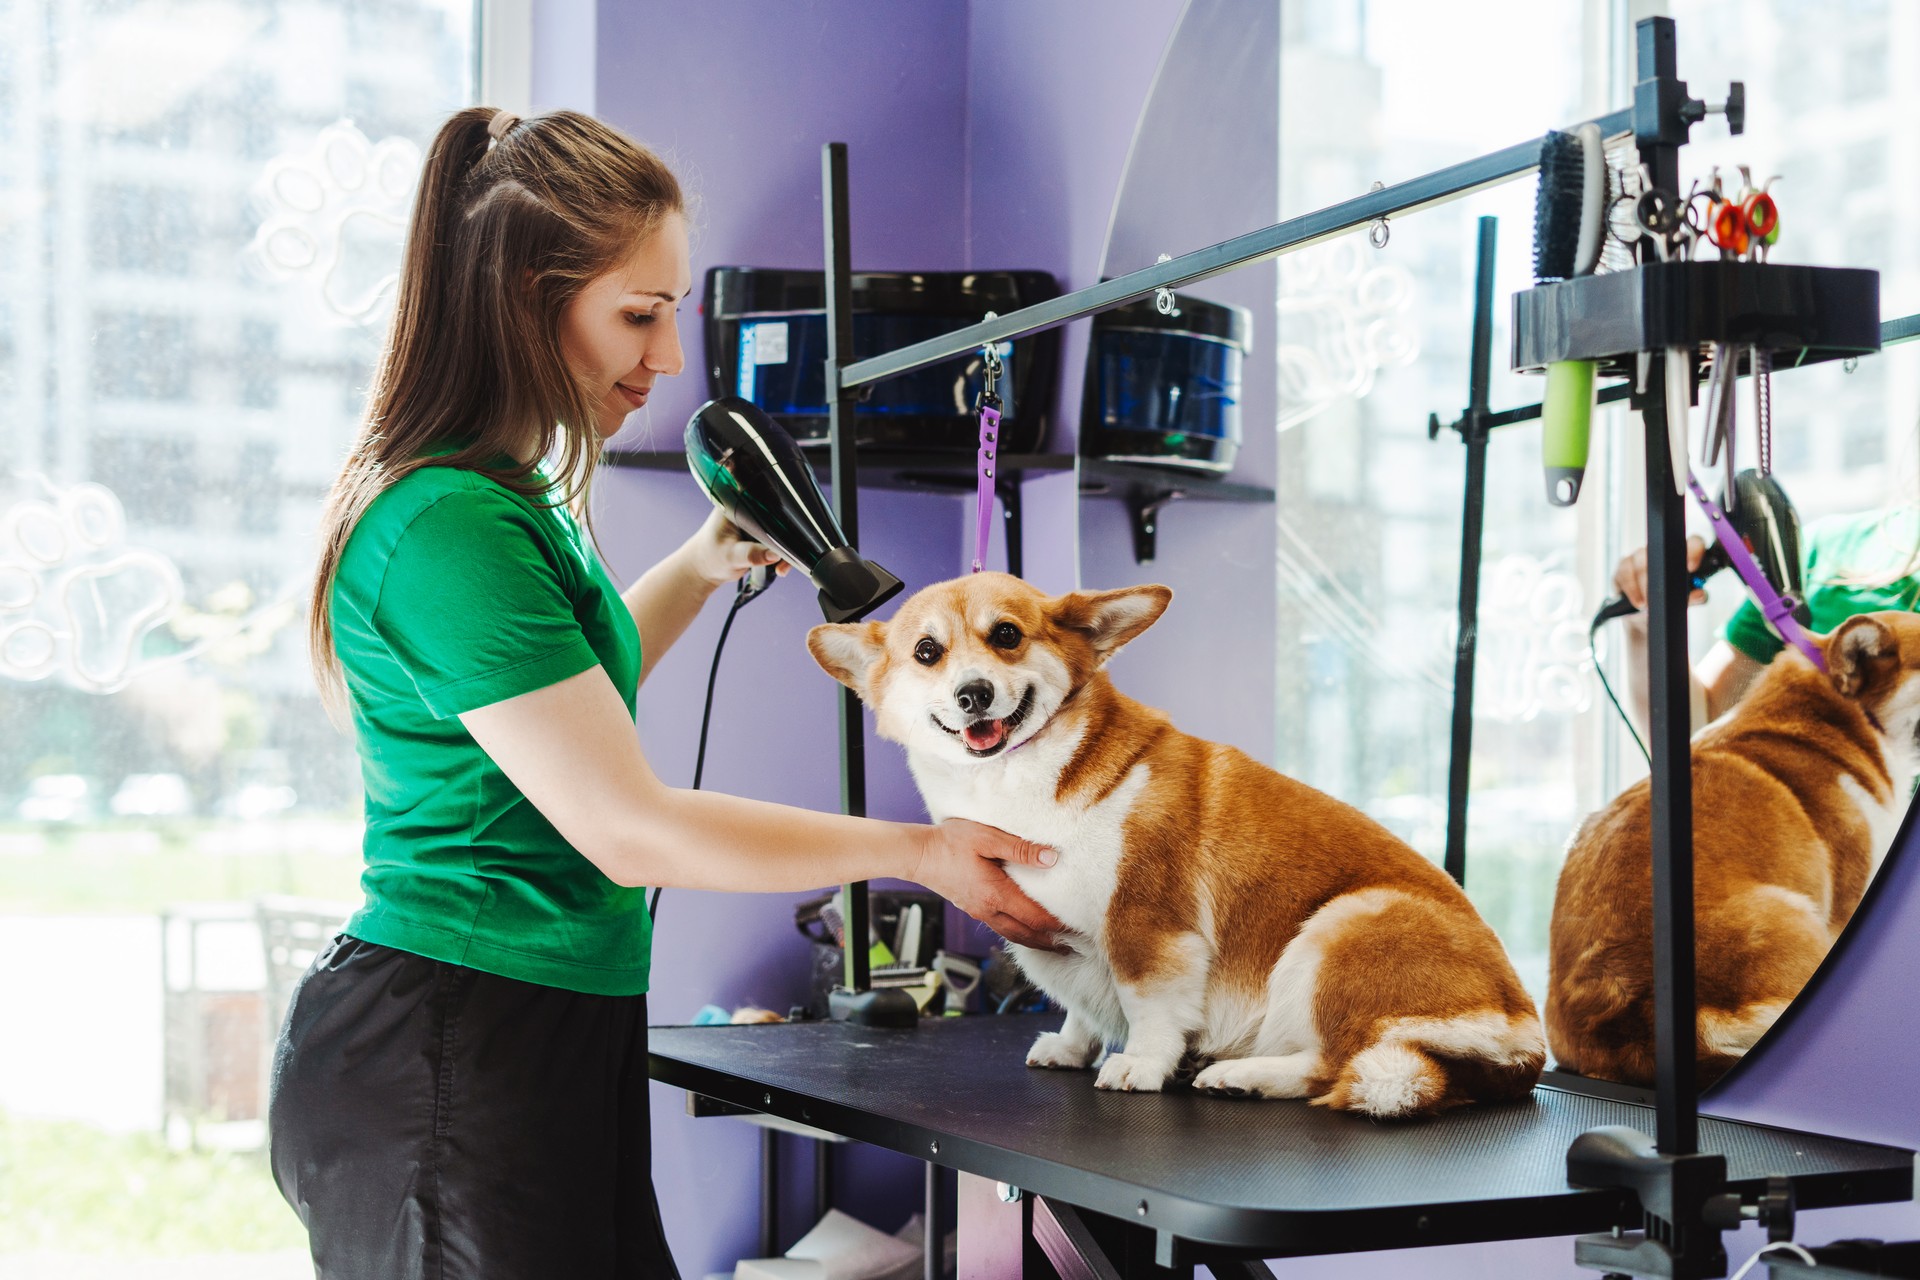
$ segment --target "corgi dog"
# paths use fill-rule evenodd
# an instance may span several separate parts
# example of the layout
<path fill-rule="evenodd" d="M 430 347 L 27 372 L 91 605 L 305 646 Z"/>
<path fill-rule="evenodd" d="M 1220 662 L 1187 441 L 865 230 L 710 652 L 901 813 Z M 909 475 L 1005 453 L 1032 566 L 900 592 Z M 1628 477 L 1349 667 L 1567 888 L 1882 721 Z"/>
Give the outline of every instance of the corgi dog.
<path fill-rule="evenodd" d="M 873 710 L 880 735 L 901 744 L 931 816 L 970 818 L 1059 850 L 1053 867 L 1008 867 L 1018 885 L 1071 929 L 1066 955 L 1008 944 L 1025 974 L 1066 1012 L 1061 1030 L 1040 1034 L 1026 1058 L 1032 1067 L 1097 1070 L 1101 1089 L 1156 1091 L 1179 1079 L 1221 1094 L 1292 1098 L 1377 1117 L 1422 1116 L 1465 1103 L 1524 1097 L 1538 1079 L 1545 1055 L 1541 1024 L 1498 939 L 1446 873 L 1357 810 L 1226 747 L 1180 733 L 1165 715 L 1121 694 L 1104 667 L 1164 612 L 1173 594 L 1161 585 L 1051 597 L 1013 576 L 986 572 L 928 587 L 907 600 L 890 621 L 816 626 L 808 638 L 815 659 Z"/>
<path fill-rule="evenodd" d="M 1697 1079 L 1702 1086 L 1718 1078 L 1746 1053 L 1805 985 L 1858 905 L 1904 814 L 1916 762 L 1916 729 L 1920 727 L 1920 617 L 1902 611 L 1855 615 L 1822 639 L 1825 674 L 1793 647 L 1774 659 L 1732 710 L 1698 732 L 1691 743 L 1697 992 Z M 1551 916 L 1547 1028 L 1556 1065 L 1585 1075 L 1642 1085 L 1654 1082 L 1650 782 L 1642 779 L 1584 822 L 1569 843 Z"/>

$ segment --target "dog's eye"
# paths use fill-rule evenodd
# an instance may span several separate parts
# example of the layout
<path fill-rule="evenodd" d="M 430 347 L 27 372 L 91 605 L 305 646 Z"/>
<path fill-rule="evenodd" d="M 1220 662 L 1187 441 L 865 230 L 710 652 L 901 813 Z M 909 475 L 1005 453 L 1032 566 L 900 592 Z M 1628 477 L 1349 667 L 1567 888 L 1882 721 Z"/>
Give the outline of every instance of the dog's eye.
<path fill-rule="evenodd" d="M 923 665 L 932 665 L 940 660 L 944 652 L 941 646 L 931 638 L 922 638 L 917 644 L 914 650 L 914 658 Z"/>
<path fill-rule="evenodd" d="M 1019 629 L 1012 623 L 1003 621 L 996 624 L 990 631 L 988 637 L 989 644 L 997 648 L 1010 649 L 1017 647 L 1021 642 L 1023 637 Z"/>

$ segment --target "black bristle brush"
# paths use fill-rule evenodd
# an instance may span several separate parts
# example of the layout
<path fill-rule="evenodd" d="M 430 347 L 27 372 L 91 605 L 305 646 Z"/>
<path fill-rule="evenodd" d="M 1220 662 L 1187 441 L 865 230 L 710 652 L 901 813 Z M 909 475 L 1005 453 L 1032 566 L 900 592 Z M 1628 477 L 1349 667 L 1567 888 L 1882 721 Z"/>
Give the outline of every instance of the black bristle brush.
<path fill-rule="evenodd" d="M 1603 141 L 1598 126 L 1588 123 L 1569 133 L 1549 132 L 1542 141 L 1535 223 L 1534 271 L 1537 282 L 1548 283 L 1591 273 L 1598 264 L 1605 231 L 1607 180 Z M 1596 365 L 1589 361 L 1562 361 L 1548 364 L 1542 414 L 1543 461 L 1549 502 L 1566 507 L 1577 501 L 1587 459 L 1591 416 L 1594 402 Z"/>

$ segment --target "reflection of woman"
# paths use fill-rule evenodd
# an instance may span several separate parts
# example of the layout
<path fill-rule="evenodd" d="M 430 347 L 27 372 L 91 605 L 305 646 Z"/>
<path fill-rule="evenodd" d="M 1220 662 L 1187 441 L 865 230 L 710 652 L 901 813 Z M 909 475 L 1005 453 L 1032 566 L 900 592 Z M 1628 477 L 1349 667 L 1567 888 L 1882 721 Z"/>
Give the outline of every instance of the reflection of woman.
<path fill-rule="evenodd" d="M 1807 527 L 1802 537 L 1803 577 L 1813 631 L 1824 635 L 1855 614 L 1884 610 L 1914 610 L 1920 599 L 1920 512 L 1910 505 L 1817 520 Z M 1744 599 L 1722 629 L 1722 636 L 1693 668 L 1691 724 L 1696 729 L 1730 709 L 1784 645 L 1750 599 Z M 1642 611 L 1627 617 L 1627 667 L 1631 704 L 1642 726 L 1648 721 L 1648 697 L 1644 680 L 1646 665 L 1646 551 L 1643 547 L 1620 560 L 1614 578 L 1614 587 Z M 1687 539 L 1688 570 L 1696 569 L 1705 547 L 1698 537 Z M 1703 603 L 1706 593 L 1696 589 L 1689 603 Z"/>
<path fill-rule="evenodd" d="M 270 1114 L 274 1176 L 305 1224 L 320 1275 L 546 1277 L 674 1276 L 651 1190 L 645 1029 L 651 934 L 644 884 L 775 892 L 888 875 L 925 883 L 1011 938 L 1045 947 L 1059 924 L 1014 888 L 1000 864 L 1054 856 L 994 829 L 959 821 L 926 826 L 830 815 L 665 786 L 652 772 L 635 737 L 635 689 L 717 588 L 774 557 L 717 516 L 622 594 L 575 522 L 602 442 L 683 362 L 675 315 L 692 282 L 681 190 L 658 158 L 595 120 L 565 111 L 526 120 L 478 107 L 454 115 L 435 139 L 418 194 L 392 329 L 364 423 L 329 503 L 312 626 L 316 669 L 332 703 L 349 705 L 366 782 L 365 904 L 301 980 L 276 1053 Z"/>

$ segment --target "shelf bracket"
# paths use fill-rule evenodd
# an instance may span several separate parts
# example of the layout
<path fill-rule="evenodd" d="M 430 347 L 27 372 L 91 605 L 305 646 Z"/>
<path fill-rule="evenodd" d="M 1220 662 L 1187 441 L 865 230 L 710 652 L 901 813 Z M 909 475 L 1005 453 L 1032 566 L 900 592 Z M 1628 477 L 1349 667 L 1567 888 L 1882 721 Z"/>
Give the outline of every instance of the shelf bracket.
<path fill-rule="evenodd" d="M 1186 496 L 1185 490 L 1176 488 L 1161 489 L 1130 489 L 1125 499 L 1131 519 L 1135 560 L 1137 564 L 1149 563 L 1155 559 L 1157 544 L 1157 519 L 1159 511 L 1169 504 Z"/>

